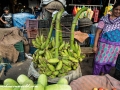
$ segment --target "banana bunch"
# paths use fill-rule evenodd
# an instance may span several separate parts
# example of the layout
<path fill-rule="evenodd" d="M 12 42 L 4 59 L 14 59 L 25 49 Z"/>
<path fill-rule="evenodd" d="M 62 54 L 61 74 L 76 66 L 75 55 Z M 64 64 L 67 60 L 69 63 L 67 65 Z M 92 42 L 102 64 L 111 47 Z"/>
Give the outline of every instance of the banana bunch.
<path fill-rule="evenodd" d="M 72 51 L 70 48 L 70 44 L 67 42 L 63 41 L 59 46 L 59 58 L 55 58 L 55 38 L 52 38 L 48 45 L 46 45 L 46 40 L 42 34 L 41 36 L 37 37 L 36 38 L 36 39 L 32 41 L 33 44 L 37 49 L 33 55 L 33 61 L 36 66 L 39 69 L 37 69 L 40 74 L 46 74 L 49 78 L 53 78 L 60 77 L 67 75 L 71 70 L 76 70 L 78 68 L 79 64 L 79 62 L 81 62 L 85 56 L 83 55 L 81 55 L 81 51 L 80 46 L 76 43 L 74 44 L 74 48 Z"/>

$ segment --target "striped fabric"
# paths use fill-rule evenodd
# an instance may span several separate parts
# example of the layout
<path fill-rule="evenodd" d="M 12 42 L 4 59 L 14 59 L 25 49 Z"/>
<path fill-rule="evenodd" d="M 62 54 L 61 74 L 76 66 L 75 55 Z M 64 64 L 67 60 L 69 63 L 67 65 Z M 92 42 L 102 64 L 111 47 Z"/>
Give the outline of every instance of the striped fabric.
<path fill-rule="evenodd" d="M 76 80 L 72 81 L 70 85 L 72 88 L 72 90 L 93 90 L 93 88 L 101 88 L 101 87 L 105 89 L 112 90 L 112 88 L 117 88 L 115 89 L 120 90 L 120 81 L 117 80 L 108 75 L 103 76 L 99 76 L 87 75 L 89 76 L 84 76 Z"/>

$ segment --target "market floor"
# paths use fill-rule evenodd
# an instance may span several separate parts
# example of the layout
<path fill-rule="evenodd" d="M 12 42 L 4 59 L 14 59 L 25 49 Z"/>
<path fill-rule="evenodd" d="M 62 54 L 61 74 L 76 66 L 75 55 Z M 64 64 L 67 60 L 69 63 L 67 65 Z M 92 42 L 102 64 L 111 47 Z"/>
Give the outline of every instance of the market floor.
<path fill-rule="evenodd" d="M 20 74 L 24 74 L 27 75 L 28 71 L 28 70 L 31 62 L 32 61 L 27 59 L 26 61 L 18 63 L 12 65 L 12 68 L 8 71 L 6 76 L 4 75 L 3 74 L 1 78 L 0 79 L 1 80 L 5 80 L 7 78 L 11 78 L 16 80 L 17 78 Z M 89 59 L 91 60 L 84 60 L 81 64 L 81 68 L 83 76 L 84 75 L 91 75 L 92 73 L 92 71 L 93 59 Z M 114 71 L 116 70 L 112 69 L 110 75 L 113 76 L 114 75 Z"/>

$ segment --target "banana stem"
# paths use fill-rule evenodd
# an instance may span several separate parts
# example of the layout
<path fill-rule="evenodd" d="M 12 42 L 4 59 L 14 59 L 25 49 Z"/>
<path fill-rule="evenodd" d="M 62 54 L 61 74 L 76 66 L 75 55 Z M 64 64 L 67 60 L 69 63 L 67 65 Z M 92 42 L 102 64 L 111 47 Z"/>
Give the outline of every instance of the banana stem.
<path fill-rule="evenodd" d="M 61 17 L 64 11 L 64 9 L 62 9 L 58 12 L 56 20 L 56 45 L 55 49 L 56 47 L 55 52 L 55 57 L 58 58 L 59 56 L 59 52 L 58 54 L 59 48 L 59 37 L 60 27 L 60 23 Z"/>
<path fill-rule="evenodd" d="M 46 43 L 46 45 L 48 45 L 50 41 L 52 34 L 52 30 L 53 32 L 55 21 L 57 16 L 57 12 L 53 17 L 51 24 L 50 30 L 48 36 Z"/>
<path fill-rule="evenodd" d="M 60 43 L 61 45 L 63 41 L 62 36 L 62 28 L 60 24 L 60 31 L 59 35 L 60 39 Z"/>
<path fill-rule="evenodd" d="M 89 8 L 85 7 L 81 9 L 76 15 L 72 23 L 71 32 L 70 43 L 70 47 L 73 51 L 74 47 L 74 32 L 76 24 L 81 13 L 87 10 Z"/>

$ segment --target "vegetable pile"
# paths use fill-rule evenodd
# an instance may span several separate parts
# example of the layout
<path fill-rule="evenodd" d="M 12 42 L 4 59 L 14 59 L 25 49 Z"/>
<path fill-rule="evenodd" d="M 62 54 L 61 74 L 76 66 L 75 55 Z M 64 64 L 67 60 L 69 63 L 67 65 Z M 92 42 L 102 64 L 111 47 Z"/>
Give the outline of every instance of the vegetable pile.
<path fill-rule="evenodd" d="M 52 20 L 51 26 L 47 40 L 43 35 L 36 37 L 36 39 L 32 41 L 33 44 L 37 49 L 34 54 L 33 56 L 33 60 L 35 68 L 38 68 L 38 72 L 41 74 L 44 74 L 48 76 L 46 77 L 52 78 L 61 77 L 67 75 L 69 71 L 78 69 L 79 63 L 80 62 L 81 62 L 85 56 L 83 55 L 81 55 L 81 51 L 80 47 L 77 42 L 75 44 L 74 39 L 74 30 L 76 25 L 77 19 L 78 21 L 79 16 L 82 12 L 87 10 L 87 8 L 82 8 L 77 14 L 74 19 L 73 22 L 71 29 L 71 38 L 70 43 L 62 40 L 62 33 L 61 26 L 60 22 L 62 14 L 64 11 L 64 9 L 62 9 L 56 14 L 54 16 Z M 55 38 L 51 38 L 52 31 L 54 28 L 54 26 L 55 24 L 56 34 Z"/>
<path fill-rule="evenodd" d="M 21 74 L 23 75 L 21 75 L 17 78 L 17 82 L 14 80 L 10 78 L 9 78 L 5 80 L 4 81 L 4 85 L 0 85 L 0 90 L 71 90 L 71 88 L 68 84 L 68 82 L 65 78 L 61 78 L 57 83 L 58 84 L 48 85 L 47 80 L 47 76 L 43 74 L 40 75 L 37 81 L 37 84 L 33 84 L 35 83 L 27 77 L 28 76 Z"/>

